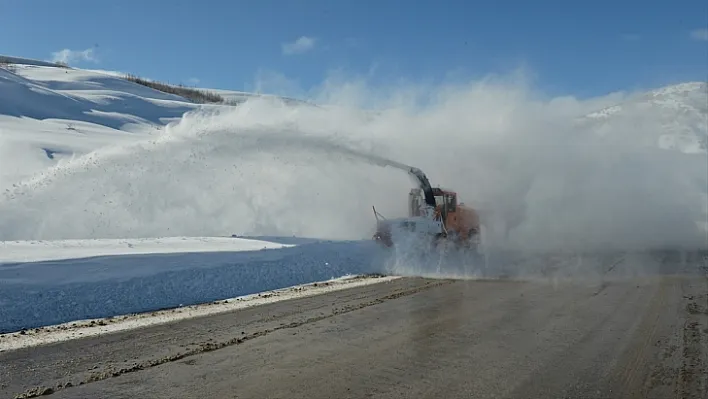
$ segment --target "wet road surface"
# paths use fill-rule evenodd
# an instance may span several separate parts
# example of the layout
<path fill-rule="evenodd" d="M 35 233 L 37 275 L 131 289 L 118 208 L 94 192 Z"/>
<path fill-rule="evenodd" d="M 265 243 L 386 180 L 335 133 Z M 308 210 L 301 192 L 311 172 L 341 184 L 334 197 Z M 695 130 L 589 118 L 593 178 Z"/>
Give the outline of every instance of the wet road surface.
<path fill-rule="evenodd" d="M 642 259 L 602 261 L 603 272 L 572 281 L 562 278 L 541 278 L 523 281 L 484 281 L 407 278 L 160 326 L 0 354 L 0 397 L 31 397 L 42 393 L 54 398 L 492 398 L 708 398 L 708 284 L 705 261 L 699 256 L 658 256 L 650 268 L 641 268 Z"/>

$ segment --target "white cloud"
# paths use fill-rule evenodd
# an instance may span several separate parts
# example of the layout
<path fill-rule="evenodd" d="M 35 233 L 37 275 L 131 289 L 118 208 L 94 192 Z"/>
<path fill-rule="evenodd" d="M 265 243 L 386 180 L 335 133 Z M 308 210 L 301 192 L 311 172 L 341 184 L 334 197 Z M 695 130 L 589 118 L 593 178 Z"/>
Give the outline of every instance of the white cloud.
<path fill-rule="evenodd" d="M 691 37 L 696 40 L 704 41 L 708 41 L 708 28 L 704 28 L 700 29 L 696 29 L 691 32 Z"/>
<path fill-rule="evenodd" d="M 304 53 L 314 49 L 316 43 L 316 39 L 311 37 L 306 36 L 302 36 L 293 42 L 282 44 L 282 52 L 287 55 Z"/>
<path fill-rule="evenodd" d="M 71 64 L 75 62 L 82 62 L 82 61 L 98 63 L 98 59 L 95 56 L 93 47 L 85 50 L 77 50 L 63 49 L 59 51 L 52 53 L 52 62 L 60 62 L 68 64 Z"/>
<path fill-rule="evenodd" d="M 200 83 L 200 79 L 198 78 L 192 77 L 187 80 L 187 83 L 191 85 L 198 85 L 196 84 Z"/>

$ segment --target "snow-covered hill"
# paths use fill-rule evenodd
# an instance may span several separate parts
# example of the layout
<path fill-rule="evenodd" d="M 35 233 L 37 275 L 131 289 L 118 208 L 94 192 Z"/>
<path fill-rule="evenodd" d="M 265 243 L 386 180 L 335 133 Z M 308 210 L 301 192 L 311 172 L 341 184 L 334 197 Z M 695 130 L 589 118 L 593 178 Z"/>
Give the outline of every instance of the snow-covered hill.
<path fill-rule="evenodd" d="M 123 144 L 155 136 L 170 122 L 177 121 L 188 111 L 216 109 L 221 106 L 212 104 L 196 104 L 184 97 L 159 91 L 127 80 L 119 74 L 100 71 L 61 67 L 48 62 L 15 57 L 0 56 L 0 187 L 27 177 L 71 156 L 79 156 L 108 145 Z M 197 89 L 217 93 L 223 97 L 225 103 L 236 104 L 264 96 L 258 94 L 226 90 Z M 298 100 L 282 99 L 287 102 L 301 104 Z M 272 99 L 280 99 L 275 96 L 267 96 Z"/>
<path fill-rule="evenodd" d="M 7 65 L 5 64 L 18 65 L 32 65 L 36 66 L 57 67 L 65 67 L 67 66 L 58 63 L 22 57 L 0 55 L 0 64 Z"/>
<path fill-rule="evenodd" d="M 689 82 L 652 90 L 637 96 L 630 101 L 616 105 L 588 114 L 582 121 L 598 134 L 602 135 L 623 126 L 626 134 L 632 134 L 631 139 L 641 146 L 655 146 L 663 149 L 674 150 L 689 154 L 706 154 L 708 135 L 708 82 Z"/>
<path fill-rule="evenodd" d="M 127 81 L 118 77 L 74 69 L 29 65 L 12 65 L 11 70 L 0 68 L 0 187 L 22 179 L 53 166 L 62 159 L 75 155 L 82 155 L 101 147 L 134 141 L 138 138 L 153 135 L 167 123 L 198 107 L 177 96 L 166 94 Z"/>

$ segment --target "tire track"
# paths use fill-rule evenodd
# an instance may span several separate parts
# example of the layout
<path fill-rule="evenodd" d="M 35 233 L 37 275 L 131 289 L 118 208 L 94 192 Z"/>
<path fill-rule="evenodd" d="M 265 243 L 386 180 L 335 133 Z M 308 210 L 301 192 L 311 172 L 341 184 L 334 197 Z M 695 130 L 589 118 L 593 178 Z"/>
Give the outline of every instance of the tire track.
<path fill-rule="evenodd" d="M 708 279 L 704 278 L 699 284 L 684 284 L 685 293 L 684 297 L 688 302 L 685 307 L 686 317 L 682 327 L 682 356 L 677 385 L 677 397 L 684 398 L 704 398 L 708 391 L 708 352 Z"/>
<path fill-rule="evenodd" d="M 662 281 L 657 293 L 653 296 L 646 312 L 649 315 L 643 319 L 637 331 L 641 332 L 642 339 L 633 347 L 629 350 L 631 355 L 627 363 L 623 365 L 620 377 L 621 386 L 625 388 L 625 397 L 640 398 L 645 397 L 646 393 L 642 388 L 646 387 L 645 381 L 640 379 L 645 375 L 642 368 L 642 364 L 652 358 L 653 345 L 659 336 L 658 331 L 661 324 L 661 318 L 663 314 L 661 307 L 666 305 L 668 298 L 668 293 L 669 283 Z"/>

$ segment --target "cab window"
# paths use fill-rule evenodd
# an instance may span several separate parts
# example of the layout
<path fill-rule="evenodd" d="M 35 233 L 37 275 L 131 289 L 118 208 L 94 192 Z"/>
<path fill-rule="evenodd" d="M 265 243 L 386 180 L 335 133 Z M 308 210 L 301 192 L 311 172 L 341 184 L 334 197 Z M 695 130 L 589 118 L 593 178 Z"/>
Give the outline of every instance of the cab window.
<path fill-rule="evenodd" d="M 449 211 L 454 212 L 456 209 L 456 196 L 454 195 L 447 194 L 443 197 L 445 197 L 445 201 L 446 207 Z"/>

